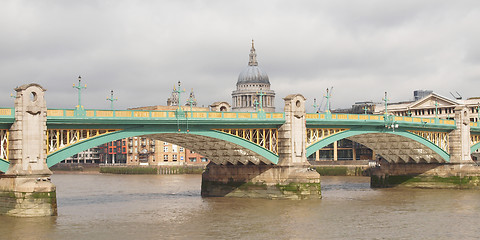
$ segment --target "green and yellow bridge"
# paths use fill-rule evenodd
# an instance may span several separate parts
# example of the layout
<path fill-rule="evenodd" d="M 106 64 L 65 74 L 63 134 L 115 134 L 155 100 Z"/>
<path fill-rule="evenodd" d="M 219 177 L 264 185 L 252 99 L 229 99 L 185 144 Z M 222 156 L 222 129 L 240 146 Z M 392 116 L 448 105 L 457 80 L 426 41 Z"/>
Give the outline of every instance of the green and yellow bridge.
<path fill-rule="evenodd" d="M 466 166 L 471 168 L 470 173 L 475 174 L 480 170 L 474 166 L 470 155 L 480 147 L 480 126 L 476 123 L 469 123 L 467 107 L 456 107 L 454 120 L 373 115 L 318 113 L 305 113 L 305 98 L 299 94 L 292 94 L 283 98 L 285 102 L 284 112 L 277 113 L 255 112 L 213 112 L 189 111 L 179 108 L 175 111 L 119 110 L 104 110 L 86 109 L 79 103 L 76 109 L 48 109 L 45 100 L 45 88 L 33 83 L 17 87 L 14 108 L 0 108 L 0 170 L 6 174 L 0 174 L 0 202 L 0 213 L 16 216 L 47 216 L 56 215 L 56 189 L 50 178 L 51 172 L 49 168 L 70 156 L 92 147 L 123 138 L 141 136 L 172 143 L 191 149 L 207 157 L 210 161 L 202 175 L 201 196 L 216 196 L 281 199 L 321 199 L 320 175 L 308 168 L 307 156 L 336 141 L 348 139 L 365 145 L 387 160 L 394 168 L 374 168 L 376 182 L 386 182 L 390 174 L 403 175 L 422 174 L 430 168 L 438 167 L 442 174 L 464 174 Z"/>
<path fill-rule="evenodd" d="M 136 136 L 147 136 L 151 138 L 173 143 L 193 150 L 202 154 L 217 164 L 277 164 L 279 157 L 279 129 L 285 122 L 285 113 L 234 112 L 164 111 L 129 110 L 86 110 L 84 116 L 76 116 L 74 109 L 47 109 L 46 151 L 48 168 L 55 165 L 66 158 L 84 150 L 115 140 Z M 307 113 L 305 138 L 306 156 L 313 154 L 318 150 L 336 141 L 347 138 L 371 149 L 388 161 L 396 163 L 441 163 L 450 162 L 450 135 L 457 127 L 455 120 L 358 114 Z M 0 170 L 4 172 L 9 168 L 9 138 L 10 128 L 15 120 L 15 108 L 1 108 L 0 113 Z M 476 151 L 480 146 L 480 128 L 477 123 L 470 123 L 470 152 Z"/>

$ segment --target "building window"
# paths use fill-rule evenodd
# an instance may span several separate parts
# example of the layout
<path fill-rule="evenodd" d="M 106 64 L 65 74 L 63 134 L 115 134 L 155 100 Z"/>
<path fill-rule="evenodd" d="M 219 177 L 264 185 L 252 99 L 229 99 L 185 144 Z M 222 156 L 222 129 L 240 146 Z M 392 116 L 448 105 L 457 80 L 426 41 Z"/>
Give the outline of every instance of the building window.
<path fill-rule="evenodd" d="M 165 142 L 162 144 L 167 145 L 168 145 L 168 142 Z"/>
<path fill-rule="evenodd" d="M 164 157 L 163 156 L 164 160 L 164 161 L 168 161 L 168 155 L 163 155 Z"/>
<path fill-rule="evenodd" d="M 197 158 L 193 157 L 195 158 L 189 158 L 189 161 L 192 162 L 196 162 L 197 160 Z"/>
<path fill-rule="evenodd" d="M 207 162 L 209 160 L 205 158 L 201 158 L 202 163 L 203 162 Z"/>
<path fill-rule="evenodd" d="M 173 161 L 177 161 L 177 156 L 175 153 L 173 156 L 172 154 L 172 159 Z"/>
<path fill-rule="evenodd" d="M 177 152 L 177 145 L 172 145 L 172 152 Z"/>
<path fill-rule="evenodd" d="M 164 146 L 164 152 L 168 152 L 168 146 Z"/>
<path fill-rule="evenodd" d="M 179 152 L 184 152 L 184 148 L 182 147 L 180 147 L 179 150 Z"/>

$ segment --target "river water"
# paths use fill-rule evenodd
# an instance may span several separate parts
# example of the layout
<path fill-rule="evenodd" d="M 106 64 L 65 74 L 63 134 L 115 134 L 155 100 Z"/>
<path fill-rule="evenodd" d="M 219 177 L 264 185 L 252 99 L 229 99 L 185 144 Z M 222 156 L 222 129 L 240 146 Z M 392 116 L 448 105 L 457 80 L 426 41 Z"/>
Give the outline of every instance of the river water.
<path fill-rule="evenodd" d="M 41 218 L 19 218 L 0 216 L 0 239 L 150 239 L 478 239 L 480 235 L 480 191 L 460 190 L 394 189 L 370 189 L 368 177 L 322 177 L 322 189 L 323 199 L 302 201 L 222 198 L 204 198 L 200 197 L 201 175 L 158 175 L 54 174 L 51 178 L 57 187 L 58 216 Z"/>

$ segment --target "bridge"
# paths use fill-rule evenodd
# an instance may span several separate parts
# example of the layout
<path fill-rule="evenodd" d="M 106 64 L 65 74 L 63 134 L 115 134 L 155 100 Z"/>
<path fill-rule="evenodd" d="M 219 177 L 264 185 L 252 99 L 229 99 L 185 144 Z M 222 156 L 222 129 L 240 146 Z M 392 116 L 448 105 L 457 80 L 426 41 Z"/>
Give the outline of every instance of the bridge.
<path fill-rule="evenodd" d="M 18 87 L 14 108 L 0 108 L 0 170 L 6 173 L 0 180 L 0 186 L 4 192 L 19 192 L 19 187 L 29 176 L 28 187 L 21 187 L 21 193 L 38 192 L 52 194 L 55 190 L 53 184 L 49 183 L 50 167 L 70 156 L 92 147 L 116 140 L 136 136 L 143 136 L 176 144 L 193 150 L 207 157 L 212 162 L 202 177 L 202 196 L 240 196 L 253 197 L 259 194 L 257 190 L 248 192 L 239 187 L 245 183 L 254 184 L 258 190 L 277 186 L 278 195 L 269 194 L 268 198 L 301 198 L 320 197 L 320 179 L 316 173 L 308 172 L 306 157 L 334 142 L 346 138 L 368 147 L 392 164 L 454 164 L 471 162 L 470 153 L 480 148 L 480 126 L 464 117 L 465 108 L 456 109 L 455 120 L 359 114 L 305 113 L 305 98 L 299 94 L 286 96 L 285 101 L 285 112 L 271 113 L 259 112 L 228 112 L 190 111 L 180 108 L 175 111 L 122 110 L 70 109 L 47 109 L 44 97 L 45 89 L 35 83 Z M 54 214 L 50 209 L 40 214 L 33 211 L 32 215 L 45 215 Z M 288 192 L 293 183 L 296 190 Z M 12 216 L 19 207 L 9 207 L 14 209 Z"/>

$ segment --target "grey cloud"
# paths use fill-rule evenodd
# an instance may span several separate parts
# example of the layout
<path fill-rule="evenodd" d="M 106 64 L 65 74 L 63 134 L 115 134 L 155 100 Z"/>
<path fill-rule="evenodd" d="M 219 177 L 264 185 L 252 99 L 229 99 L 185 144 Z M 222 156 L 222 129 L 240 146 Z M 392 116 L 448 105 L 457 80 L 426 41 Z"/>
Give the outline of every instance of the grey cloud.
<path fill-rule="evenodd" d="M 347 107 L 356 101 L 371 100 L 380 102 L 384 91 L 388 91 L 392 101 L 410 99 L 414 89 L 430 89 L 447 96 L 449 91 L 457 90 L 467 97 L 479 95 L 472 86 L 480 77 L 478 42 L 480 31 L 476 25 L 480 20 L 480 8 L 475 1 L 409 1 L 393 2 L 392 1 L 359 1 L 143 1 L 1 1 L 0 6 L 0 26 L 2 33 L 0 40 L 0 106 L 12 106 L 12 100 L 9 96 L 15 86 L 31 82 L 38 82 L 48 89 L 47 98 L 49 107 L 72 107 L 76 105 L 76 93 L 72 86 L 80 74 L 88 86 L 84 94 L 86 108 L 108 108 L 107 98 L 112 88 L 119 101 L 115 103 L 119 108 L 148 105 L 165 104 L 174 84 L 180 80 L 188 93 L 192 87 L 201 106 L 218 100 L 229 101 L 239 73 L 247 64 L 251 38 L 255 39 L 260 66 L 269 74 L 272 87 L 277 93 L 277 109 L 281 110 L 283 106 L 281 98 L 293 92 L 305 94 L 311 106 L 314 98 L 321 99 L 326 88 L 334 86 L 332 107 Z"/>

